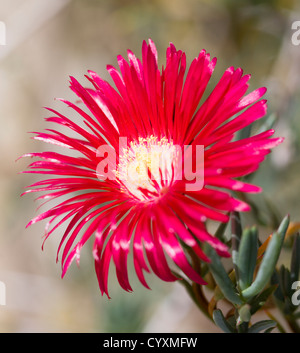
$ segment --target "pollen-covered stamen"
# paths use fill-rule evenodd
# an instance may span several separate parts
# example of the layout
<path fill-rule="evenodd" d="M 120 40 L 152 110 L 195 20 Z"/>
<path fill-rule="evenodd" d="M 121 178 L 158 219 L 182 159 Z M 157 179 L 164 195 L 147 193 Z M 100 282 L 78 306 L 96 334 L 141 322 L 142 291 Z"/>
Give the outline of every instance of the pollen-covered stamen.
<path fill-rule="evenodd" d="M 124 148 L 119 157 L 119 163 L 117 167 L 116 174 L 122 185 L 123 190 L 130 193 L 135 197 L 143 201 L 155 198 L 165 194 L 167 189 L 178 176 L 173 175 L 177 171 L 181 154 L 180 147 L 176 145 L 164 137 L 160 139 L 152 135 L 150 137 L 144 138 L 139 138 L 139 140 L 131 142 L 127 148 Z"/>

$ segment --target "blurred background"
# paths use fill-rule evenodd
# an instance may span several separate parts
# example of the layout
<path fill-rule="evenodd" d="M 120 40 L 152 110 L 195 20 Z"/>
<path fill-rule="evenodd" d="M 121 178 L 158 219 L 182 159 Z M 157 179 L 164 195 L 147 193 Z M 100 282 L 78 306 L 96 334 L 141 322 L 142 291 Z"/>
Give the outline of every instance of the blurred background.
<path fill-rule="evenodd" d="M 219 331 L 197 309 L 179 284 L 162 283 L 154 275 L 146 277 L 153 289 L 149 292 L 132 277 L 133 293 L 124 292 L 116 283 L 114 270 L 110 281 L 111 301 L 100 295 L 91 255 L 92 241 L 82 251 L 80 269 L 74 263 L 65 278 L 61 279 L 60 264 L 55 261 L 60 232 L 56 232 L 46 243 L 43 252 L 41 248 L 45 222 L 25 229 L 25 225 L 37 214 L 33 196 L 19 197 L 26 186 L 34 182 L 34 176 L 17 174 L 28 165 L 28 160 L 15 161 L 21 154 L 43 150 L 43 144 L 30 139 L 29 131 L 40 131 L 46 128 L 47 111 L 43 107 L 51 107 L 65 113 L 65 107 L 53 98 L 60 97 L 75 101 L 74 97 L 68 87 L 69 75 L 75 76 L 82 84 L 88 84 L 84 76 L 88 70 L 93 70 L 111 83 L 106 67 L 107 63 L 116 66 L 118 53 L 124 56 L 129 48 L 140 57 L 142 40 L 153 38 L 158 49 L 160 67 L 165 61 L 165 52 L 169 42 L 173 42 L 177 48 L 186 51 L 188 64 L 204 48 L 219 59 L 209 89 L 217 82 L 226 68 L 232 65 L 243 68 L 245 73 L 252 74 L 250 90 L 267 85 L 268 114 L 276 118 L 276 135 L 285 137 L 285 142 L 274 150 L 255 177 L 255 182 L 264 188 L 264 196 L 254 196 L 264 211 L 267 198 L 281 215 L 289 213 L 293 221 L 300 221 L 299 187 L 300 183 L 299 145 L 300 127 L 300 46 L 292 43 L 292 23 L 300 18 L 300 2 L 295 0 L 65 0 L 0 0 L 0 19 L 6 26 L 6 44 L 0 46 L 0 147 L 1 151 L 0 198 L 0 279 L 6 285 L 6 305 L 0 306 L 0 332 L 212 332 Z"/>

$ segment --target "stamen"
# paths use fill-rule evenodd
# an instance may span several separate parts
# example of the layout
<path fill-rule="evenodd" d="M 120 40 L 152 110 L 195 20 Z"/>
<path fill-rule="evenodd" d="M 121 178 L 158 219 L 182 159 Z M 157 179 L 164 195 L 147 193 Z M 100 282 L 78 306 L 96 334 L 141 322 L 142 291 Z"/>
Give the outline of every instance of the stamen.
<path fill-rule="evenodd" d="M 140 140 L 131 142 L 129 146 L 123 149 L 122 153 L 119 157 L 119 163 L 116 172 L 116 176 L 120 181 L 123 191 L 129 193 L 140 200 L 145 201 L 164 195 L 174 180 L 174 172 L 179 159 L 178 147 L 166 138 L 159 139 L 152 135 L 146 138 L 138 138 Z"/>

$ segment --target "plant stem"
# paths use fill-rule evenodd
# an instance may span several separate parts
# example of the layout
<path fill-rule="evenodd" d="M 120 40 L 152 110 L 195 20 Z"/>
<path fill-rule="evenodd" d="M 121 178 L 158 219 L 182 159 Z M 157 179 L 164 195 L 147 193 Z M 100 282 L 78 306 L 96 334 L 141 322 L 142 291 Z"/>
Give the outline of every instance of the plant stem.
<path fill-rule="evenodd" d="M 286 315 L 285 317 L 287 322 L 289 326 L 293 332 L 294 333 L 300 333 L 300 328 L 299 324 L 298 324 L 296 319 L 292 316 L 288 315 L 288 316 Z"/>

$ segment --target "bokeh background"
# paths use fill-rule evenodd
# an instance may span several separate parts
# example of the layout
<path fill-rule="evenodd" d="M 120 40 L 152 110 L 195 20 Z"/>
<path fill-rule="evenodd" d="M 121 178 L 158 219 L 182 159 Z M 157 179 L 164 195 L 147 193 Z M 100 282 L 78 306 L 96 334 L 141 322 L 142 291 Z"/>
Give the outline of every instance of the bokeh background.
<path fill-rule="evenodd" d="M 164 65 L 166 49 L 170 41 L 187 53 L 188 64 L 204 48 L 219 59 L 209 89 L 217 82 L 226 68 L 232 65 L 252 74 L 250 89 L 268 86 L 269 115 L 275 114 L 277 135 L 285 137 L 285 142 L 272 153 L 255 177 L 255 182 L 264 187 L 264 196 L 255 196 L 263 211 L 268 198 L 279 214 L 290 213 L 293 221 L 300 221 L 299 187 L 300 183 L 299 145 L 300 129 L 300 47 L 292 43 L 292 22 L 300 19 L 300 2 L 295 0 L 66 0 L 0 0 L 0 20 L 6 25 L 6 45 L 0 45 L 0 148 L 1 152 L 0 197 L 0 279 L 6 286 L 6 306 L 0 306 L 0 332 L 214 332 L 219 331 L 196 308 L 179 284 L 162 283 L 152 275 L 147 278 L 153 290 L 148 291 L 132 277 L 133 293 L 127 293 L 117 286 L 113 275 L 110 282 L 111 300 L 101 296 L 94 271 L 90 242 L 82 251 L 80 269 L 74 263 L 65 278 L 61 279 L 60 264 L 55 262 L 57 245 L 60 239 L 59 230 L 48 240 L 42 252 L 41 247 L 45 224 L 37 224 L 25 230 L 25 226 L 36 213 L 36 204 L 31 196 L 19 197 L 26 186 L 34 182 L 34 176 L 17 174 L 26 167 L 28 160 L 14 161 L 25 152 L 43 151 L 44 145 L 30 139 L 29 131 L 40 131 L 46 128 L 47 111 L 43 107 L 48 106 L 66 113 L 64 106 L 53 99 L 59 97 L 75 100 L 68 86 L 69 75 L 75 76 L 81 83 L 87 83 L 84 76 L 90 68 L 111 82 L 106 69 L 107 64 L 116 65 L 117 54 L 125 56 L 128 47 L 140 57 L 142 40 L 152 38 L 157 45 L 160 65 Z"/>

